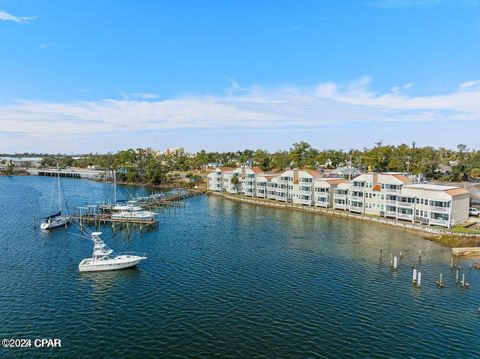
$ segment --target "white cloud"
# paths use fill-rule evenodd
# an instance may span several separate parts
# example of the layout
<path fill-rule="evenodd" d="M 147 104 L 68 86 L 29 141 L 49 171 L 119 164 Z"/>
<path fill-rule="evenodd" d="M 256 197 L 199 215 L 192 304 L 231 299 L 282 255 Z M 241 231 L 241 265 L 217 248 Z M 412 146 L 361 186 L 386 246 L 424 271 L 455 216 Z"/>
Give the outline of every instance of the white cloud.
<path fill-rule="evenodd" d="M 141 93 L 144 99 L 133 99 L 128 97 L 118 100 L 108 99 L 97 101 L 67 102 L 23 101 L 0 104 L 0 134 L 10 133 L 44 141 L 61 136 L 64 140 L 82 135 L 100 139 L 107 134 L 121 136 L 141 131 L 154 132 L 172 130 L 199 129 L 210 131 L 267 131 L 271 133 L 288 131 L 328 129 L 355 124 L 365 124 L 364 128 L 380 129 L 387 123 L 423 123 L 434 122 L 457 128 L 460 123 L 480 123 L 480 89 L 475 81 L 468 82 L 443 95 L 421 96 L 407 96 L 398 90 L 381 93 L 375 93 L 369 89 L 371 78 L 363 77 L 347 84 L 323 83 L 307 88 L 289 86 L 276 88 L 253 87 L 240 89 L 235 94 L 227 93 L 223 96 L 201 95 L 160 100 L 149 98 L 149 93 Z"/>
<path fill-rule="evenodd" d="M 473 81 L 468 81 L 460 84 L 459 86 L 459 90 L 462 91 L 469 91 L 477 89 L 477 90 L 480 89 L 480 80 L 471 80 Z"/>
<path fill-rule="evenodd" d="M 12 21 L 18 23 L 29 23 L 33 20 L 37 18 L 36 16 L 24 17 L 20 16 L 16 16 L 9 13 L 5 11 L 1 10 L 0 11 L 0 20 L 7 21 Z"/>

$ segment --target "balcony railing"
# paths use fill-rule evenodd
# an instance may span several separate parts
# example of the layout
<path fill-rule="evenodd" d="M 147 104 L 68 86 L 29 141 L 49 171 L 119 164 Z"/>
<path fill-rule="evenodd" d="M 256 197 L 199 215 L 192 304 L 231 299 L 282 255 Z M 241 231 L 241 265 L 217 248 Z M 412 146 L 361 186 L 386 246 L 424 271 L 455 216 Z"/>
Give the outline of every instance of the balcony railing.
<path fill-rule="evenodd" d="M 408 202 L 397 201 L 396 203 L 398 207 L 411 208 L 414 206 L 414 203 Z"/>
<path fill-rule="evenodd" d="M 345 200 L 347 199 L 347 195 L 345 194 L 339 194 L 335 193 L 334 196 L 335 199 L 340 199 Z"/>
<path fill-rule="evenodd" d="M 414 216 L 414 220 L 417 222 L 424 223 L 422 224 L 427 224 L 429 223 L 429 219 L 425 217 L 418 216 Z"/>
<path fill-rule="evenodd" d="M 430 224 L 444 226 L 448 227 L 449 221 L 447 220 L 439 219 L 435 219 L 431 218 L 429 221 L 430 221 Z"/>
<path fill-rule="evenodd" d="M 395 200 L 386 200 L 386 202 L 384 203 L 391 205 L 397 205 L 397 201 Z"/>
<path fill-rule="evenodd" d="M 354 185 L 349 188 L 353 191 L 358 191 L 363 192 L 365 188 L 366 187 L 360 186 L 356 186 Z"/>
<path fill-rule="evenodd" d="M 334 208 L 339 209 L 346 209 L 347 207 L 347 205 L 346 204 L 334 203 L 333 206 Z"/>
<path fill-rule="evenodd" d="M 349 199 L 353 201 L 358 201 L 363 202 L 364 197 L 362 196 L 349 196 Z"/>
<path fill-rule="evenodd" d="M 386 212 L 385 210 L 385 215 L 391 217 L 396 217 L 397 213 L 396 211 L 391 211 L 387 210 Z"/>
<path fill-rule="evenodd" d="M 434 212 L 447 213 L 449 208 L 447 207 L 430 206 L 430 211 Z"/>
<path fill-rule="evenodd" d="M 400 194 L 400 189 L 394 189 L 386 188 L 388 189 L 383 189 L 382 192 L 392 194 Z"/>
<path fill-rule="evenodd" d="M 399 213 L 397 213 L 397 218 L 400 219 L 412 220 L 413 218 L 413 214 Z"/>

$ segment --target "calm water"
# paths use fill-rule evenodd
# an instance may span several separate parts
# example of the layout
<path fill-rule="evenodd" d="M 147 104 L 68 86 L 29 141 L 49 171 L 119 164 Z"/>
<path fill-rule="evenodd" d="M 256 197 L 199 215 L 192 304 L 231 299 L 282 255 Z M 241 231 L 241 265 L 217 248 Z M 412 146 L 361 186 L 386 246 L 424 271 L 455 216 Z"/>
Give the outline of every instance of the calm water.
<path fill-rule="evenodd" d="M 136 269 L 108 273 L 80 274 L 77 267 L 80 260 L 90 255 L 92 246 L 89 241 L 70 235 L 62 229 L 45 234 L 33 226 L 34 216 L 46 215 L 55 198 L 54 179 L 38 177 L 0 178 L 0 338 L 61 338 L 61 349 L 0 349 L 0 357 L 49 357 L 64 358 L 103 357 L 107 358 L 188 357 L 298 358 L 303 357 L 348 358 L 457 358 L 480 358 L 480 272 L 466 271 L 472 288 L 465 290 L 455 287 L 449 267 L 449 250 L 410 234 L 386 227 L 295 212 L 258 207 L 207 196 L 188 199 L 185 208 L 161 212 L 159 228 L 145 232 L 112 232 L 110 227 L 103 227 L 106 243 L 118 252 L 133 251 L 146 252 L 149 258 Z M 71 179 L 62 182 L 71 205 L 106 200 L 111 194 L 111 185 Z M 412 288 L 410 266 L 418 261 L 418 250 L 422 250 L 423 288 Z M 405 253 L 397 272 L 391 272 L 389 266 L 391 251 Z M 434 282 L 442 271 L 448 286 L 442 290 L 436 288 Z M 139 187 L 121 189 L 125 194 L 145 191 Z M 378 260 L 380 247 L 386 253 L 383 263 Z M 460 262 L 464 267 L 472 262 Z"/>

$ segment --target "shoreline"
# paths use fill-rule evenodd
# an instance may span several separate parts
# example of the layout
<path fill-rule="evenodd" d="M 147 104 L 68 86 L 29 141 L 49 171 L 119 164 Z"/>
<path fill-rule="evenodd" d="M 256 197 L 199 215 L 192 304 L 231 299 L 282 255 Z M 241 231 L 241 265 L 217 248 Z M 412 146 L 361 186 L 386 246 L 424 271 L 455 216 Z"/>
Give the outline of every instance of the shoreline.
<path fill-rule="evenodd" d="M 404 222 L 376 216 L 371 216 L 363 214 L 354 214 L 349 212 L 336 210 L 332 208 L 327 208 L 311 206 L 304 206 L 297 204 L 279 202 L 261 198 L 248 197 L 226 193 L 207 191 L 206 194 L 220 197 L 239 202 L 263 206 L 273 208 L 300 211 L 315 214 L 323 215 L 340 218 L 350 219 L 398 228 L 407 231 L 414 233 L 425 239 L 430 240 L 448 248 L 463 247 L 476 247 L 480 246 L 480 234 L 461 234 L 453 232 L 447 229 L 439 229 L 409 222 Z"/>

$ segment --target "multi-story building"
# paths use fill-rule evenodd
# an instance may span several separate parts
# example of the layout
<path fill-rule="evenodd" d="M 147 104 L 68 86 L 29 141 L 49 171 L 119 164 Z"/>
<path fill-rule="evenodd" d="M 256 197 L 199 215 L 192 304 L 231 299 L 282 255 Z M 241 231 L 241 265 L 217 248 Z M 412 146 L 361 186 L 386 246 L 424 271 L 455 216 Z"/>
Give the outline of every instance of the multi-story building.
<path fill-rule="evenodd" d="M 397 218 L 431 225 L 435 225 L 449 227 L 467 220 L 469 216 L 470 195 L 468 190 L 454 186 L 426 184 L 405 185 L 402 189 L 397 204 L 398 211 Z"/>
<path fill-rule="evenodd" d="M 400 174 L 392 173 L 365 173 L 353 179 L 349 195 L 349 209 L 353 212 L 371 214 L 381 216 L 387 216 L 394 217 L 397 210 L 396 205 L 398 196 L 403 185 L 411 184 L 411 179 Z"/>
<path fill-rule="evenodd" d="M 314 180 L 314 198 L 313 198 L 315 206 L 324 207 L 324 208 L 333 207 L 334 203 L 334 194 L 339 185 L 343 183 L 348 183 L 348 180 L 338 179 L 318 179 L 318 178 Z"/>
<path fill-rule="evenodd" d="M 271 190 L 273 192 L 273 196 L 275 196 L 275 187 L 272 189 L 272 181 L 276 176 L 276 174 L 268 173 L 262 173 L 264 172 L 256 174 L 256 175 L 255 181 L 256 179 L 256 187 L 255 196 L 259 198 L 270 198 L 271 192 L 270 194 Z"/>
<path fill-rule="evenodd" d="M 353 184 L 350 182 L 343 182 L 338 184 L 337 188 L 334 189 L 333 198 L 333 208 L 336 209 L 343 210 L 347 210 L 348 208 L 348 197 L 351 185 Z"/>
<path fill-rule="evenodd" d="M 207 190 L 220 192 L 223 191 L 224 185 L 224 175 L 225 173 L 233 171 L 233 169 L 229 167 L 216 167 L 214 170 L 207 175 Z"/>
<path fill-rule="evenodd" d="M 264 173 L 259 167 L 249 167 L 243 166 L 238 168 L 234 171 L 237 175 L 239 179 L 239 184 L 238 193 L 251 197 L 255 197 L 257 192 L 257 182 L 256 178 Z"/>
<path fill-rule="evenodd" d="M 263 173 L 260 168 L 241 167 L 236 169 L 218 167 L 207 176 L 207 189 L 214 191 L 221 191 L 253 197 L 267 198 L 284 202 L 329 208 L 387 217 L 399 220 L 449 227 L 468 219 L 470 196 L 467 190 L 453 186 L 422 184 L 411 184 L 411 179 L 400 174 L 390 173 L 369 173 L 361 175 L 349 181 L 341 179 L 323 179 L 318 172 L 311 170 L 302 170 L 296 169 L 284 171 L 278 174 L 270 173 Z"/>

